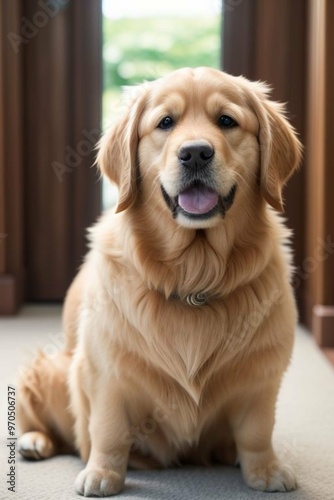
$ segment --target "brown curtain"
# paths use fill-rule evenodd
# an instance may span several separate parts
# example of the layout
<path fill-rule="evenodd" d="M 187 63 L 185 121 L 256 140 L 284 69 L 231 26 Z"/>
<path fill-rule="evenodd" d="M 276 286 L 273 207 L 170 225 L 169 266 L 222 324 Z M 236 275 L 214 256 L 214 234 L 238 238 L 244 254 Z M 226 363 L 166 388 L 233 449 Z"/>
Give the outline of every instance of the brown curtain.
<path fill-rule="evenodd" d="M 2 71 L 0 140 L 5 145 L 0 164 L 0 194 L 5 193 L 0 211 L 0 233 L 8 234 L 0 245 L 0 310 L 9 312 L 15 310 L 22 296 L 29 300 L 61 300 L 86 251 L 85 230 L 96 218 L 101 208 L 100 184 L 94 166 L 94 147 L 100 135 L 102 72 L 101 64 L 102 54 L 101 0 L 58 0 L 54 1 L 22 0 L 3 0 L 1 4 L 1 63 Z M 22 289 L 24 284 L 24 293 L 8 294 L 13 289 Z M 12 129 L 8 130 L 8 115 L 13 121 Z"/>
<path fill-rule="evenodd" d="M 304 262 L 304 274 L 307 275 L 305 301 L 308 313 L 307 318 L 320 345 L 326 348 L 332 348 L 328 353 L 334 362 L 334 197 L 333 193 L 334 181 L 334 62 L 334 2 L 330 0 L 314 0 L 309 2 L 310 13 L 309 20 L 309 38 L 308 103 L 307 143 L 307 169 L 306 214 L 307 218 L 306 247 L 306 258 Z"/>
<path fill-rule="evenodd" d="M 2 1 L 0 8 L 0 160 L 0 314 L 10 314 L 15 312 L 23 296 L 24 273 L 23 196 L 24 181 L 23 162 L 23 100 L 22 89 L 23 67 L 23 57 L 22 52 L 15 53 L 12 48 L 7 38 L 8 33 L 18 33 L 20 29 L 20 18 L 22 13 L 20 0 Z"/>

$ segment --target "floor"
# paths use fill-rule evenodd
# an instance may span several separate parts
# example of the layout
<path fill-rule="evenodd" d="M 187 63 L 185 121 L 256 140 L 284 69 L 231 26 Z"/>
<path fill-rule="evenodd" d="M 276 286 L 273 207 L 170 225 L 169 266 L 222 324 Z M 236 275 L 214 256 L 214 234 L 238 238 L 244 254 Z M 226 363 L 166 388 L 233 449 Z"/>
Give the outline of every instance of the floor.
<path fill-rule="evenodd" d="M 193 467 L 163 471 L 141 472 L 128 472 L 125 490 L 119 497 L 126 499 L 146 498 L 151 499 L 231 499 L 246 500 L 271 498 L 290 500 L 334 500 L 334 369 L 324 355 L 319 351 L 308 332 L 298 328 L 293 359 L 283 383 L 277 409 L 277 422 L 274 435 L 274 444 L 282 459 L 291 463 L 297 472 L 299 489 L 291 493 L 259 493 L 246 488 L 238 468 L 197 468 Z M 15 378 L 21 365 L 29 360 L 38 345 L 49 355 L 62 345 L 60 318 L 60 308 L 56 306 L 39 307 L 34 305 L 25 307 L 17 317 L 0 319 L 0 395 L 1 401 L 0 424 L 0 499 L 5 500 L 65 500 L 78 498 L 73 489 L 74 479 L 83 466 L 78 458 L 68 456 L 58 457 L 38 463 L 23 461 L 19 456 L 15 455 L 15 494 L 8 490 L 10 483 L 6 483 L 9 470 L 8 457 L 10 452 L 7 425 L 7 386 L 15 386 Z"/>

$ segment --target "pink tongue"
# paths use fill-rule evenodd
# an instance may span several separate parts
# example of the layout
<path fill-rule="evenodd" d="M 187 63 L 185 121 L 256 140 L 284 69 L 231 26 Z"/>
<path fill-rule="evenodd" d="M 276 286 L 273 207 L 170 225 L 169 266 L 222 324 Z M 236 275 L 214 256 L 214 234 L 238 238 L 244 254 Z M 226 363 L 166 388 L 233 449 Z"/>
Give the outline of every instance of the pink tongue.
<path fill-rule="evenodd" d="M 189 213 L 196 214 L 205 214 L 211 210 L 217 205 L 218 201 L 218 194 L 214 191 L 206 187 L 202 186 L 195 186 L 180 193 L 178 197 L 178 203 L 182 209 Z"/>

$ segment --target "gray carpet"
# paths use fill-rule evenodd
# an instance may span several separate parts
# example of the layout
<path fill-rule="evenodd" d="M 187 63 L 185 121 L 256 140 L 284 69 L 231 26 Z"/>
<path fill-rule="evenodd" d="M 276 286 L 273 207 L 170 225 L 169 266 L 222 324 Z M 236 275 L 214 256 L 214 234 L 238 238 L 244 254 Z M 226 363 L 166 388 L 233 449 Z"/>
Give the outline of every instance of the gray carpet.
<path fill-rule="evenodd" d="M 274 442 L 279 455 L 294 466 L 298 477 L 299 489 L 291 493 L 260 493 L 247 489 L 237 468 L 191 468 L 146 472 L 128 472 L 126 487 L 120 498 L 128 499 L 143 498 L 164 500 L 171 499 L 233 499 L 244 500 L 272 498 L 291 500 L 334 500 L 334 370 L 317 348 L 308 333 L 300 328 L 297 333 L 293 361 L 284 380 L 278 405 Z M 23 309 L 19 317 L 0 319 L 0 390 L 1 404 L 0 429 L 0 500 L 63 500 L 79 498 L 74 492 L 73 483 L 82 466 L 79 459 L 74 457 L 58 457 L 38 463 L 24 461 L 16 456 L 16 493 L 8 492 L 6 483 L 9 466 L 7 462 L 7 386 L 15 383 L 15 374 L 19 365 L 29 359 L 36 346 L 42 347 L 49 354 L 61 343 L 60 330 L 60 308 L 53 306 L 44 307 L 30 306 Z"/>

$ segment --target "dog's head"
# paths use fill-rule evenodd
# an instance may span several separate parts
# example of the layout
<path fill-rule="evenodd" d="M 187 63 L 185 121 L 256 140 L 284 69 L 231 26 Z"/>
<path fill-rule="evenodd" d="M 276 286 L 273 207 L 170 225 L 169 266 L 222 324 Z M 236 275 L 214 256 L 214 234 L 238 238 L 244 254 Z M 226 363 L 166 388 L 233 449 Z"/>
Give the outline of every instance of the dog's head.
<path fill-rule="evenodd" d="M 228 211 L 239 204 L 262 198 L 279 211 L 283 211 L 282 188 L 300 161 L 301 147 L 293 129 L 285 118 L 282 105 L 271 101 L 267 98 L 268 88 L 263 84 L 249 81 L 242 77 L 236 77 L 208 68 L 187 69 L 176 71 L 154 82 L 146 83 L 139 87 L 127 111 L 102 141 L 98 161 L 102 170 L 119 187 L 118 212 L 125 210 L 137 203 L 151 202 L 168 208 L 172 217 L 182 226 L 197 228 L 211 227 L 219 223 Z"/>

